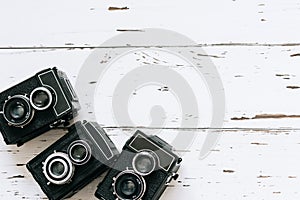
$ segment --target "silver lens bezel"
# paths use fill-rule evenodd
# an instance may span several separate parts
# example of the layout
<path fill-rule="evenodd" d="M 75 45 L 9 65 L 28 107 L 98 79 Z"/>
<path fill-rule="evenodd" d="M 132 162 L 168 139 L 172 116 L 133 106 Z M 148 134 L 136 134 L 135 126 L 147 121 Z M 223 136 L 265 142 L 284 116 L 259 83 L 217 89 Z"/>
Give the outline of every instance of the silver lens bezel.
<path fill-rule="evenodd" d="M 139 200 L 144 196 L 146 189 L 146 182 L 144 178 L 136 173 L 132 170 L 125 170 L 121 172 L 117 175 L 117 176 L 113 178 L 113 185 L 112 183 L 113 189 L 113 193 L 117 198 L 119 200 Z M 120 196 L 117 192 L 116 185 L 118 184 L 116 184 L 119 178 L 120 177 L 125 174 L 129 174 L 133 175 L 141 182 L 141 186 L 142 188 L 140 193 L 136 198 L 132 199 L 125 199 Z"/>
<path fill-rule="evenodd" d="M 16 127 L 22 127 L 28 124 L 32 119 L 34 115 L 34 110 L 31 109 L 30 100 L 24 95 L 15 95 L 8 98 L 3 105 L 3 116 L 5 120 L 10 124 L 8 125 L 12 125 Z M 8 103 L 14 99 L 21 99 L 25 101 L 28 107 L 28 111 L 24 120 L 18 123 L 12 121 L 7 118 L 6 114 L 5 109 Z"/>
<path fill-rule="evenodd" d="M 31 106 L 35 109 L 40 111 L 48 109 L 52 103 L 53 99 L 53 97 L 49 89 L 48 89 L 44 87 L 38 87 L 34 89 L 30 94 L 30 98 L 29 98 Z M 45 106 L 44 107 L 40 107 L 36 106 L 33 102 L 33 98 L 32 100 L 33 94 L 37 91 L 44 91 L 49 97 L 49 103 Z"/>
<path fill-rule="evenodd" d="M 91 156 L 91 148 L 87 142 L 83 140 L 77 140 L 73 142 L 69 145 L 69 146 L 67 150 L 68 154 L 69 157 L 72 163 L 76 165 L 83 165 L 85 164 L 90 160 Z M 86 149 L 86 154 L 84 158 L 85 159 L 83 159 L 79 161 L 77 159 L 73 158 L 72 153 L 71 153 L 74 147 L 78 145 L 84 147 L 85 151 Z"/>
<path fill-rule="evenodd" d="M 133 170 L 136 171 L 134 172 L 142 176 L 146 176 L 152 173 L 155 169 L 157 165 L 157 157 L 154 152 L 144 151 L 140 151 L 142 152 L 138 152 L 133 158 L 132 163 Z M 151 170 L 147 173 L 140 172 L 137 168 L 135 163 L 136 163 L 137 160 L 139 156 L 146 156 L 150 158 L 153 162 L 153 166 Z"/>
<path fill-rule="evenodd" d="M 67 170 L 65 170 L 69 168 L 68 167 L 66 161 L 61 159 L 62 158 L 59 158 L 52 160 L 48 166 L 48 170 L 51 176 L 57 179 L 61 179 L 63 177 L 67 174 Z M 52 170 L 52 166 L 55 162 L 59 162 L 63 164 L 64 168 L 64 172 L 60 175 L 56 175 L 52 172 L 51 168 Z"/>
<path fill-rule="evenodd" d="M 61 185 L 69 182 L 73 176 L 74 175 L 74 171 L 75 169 L 73 164 L 67 154 L 62 152 L 54 152 L 46 158 L 45 162 L 43 164 L 43 173 L 46 178 L 49 182 L 57 185 Z M 63 174 L 58 176 L 52 173 L 54 172 L 51 171 L 51 167 L 55 161 L 56 163 L 57 161 L 61 162 L 64 166 L 64 172 Z"/>

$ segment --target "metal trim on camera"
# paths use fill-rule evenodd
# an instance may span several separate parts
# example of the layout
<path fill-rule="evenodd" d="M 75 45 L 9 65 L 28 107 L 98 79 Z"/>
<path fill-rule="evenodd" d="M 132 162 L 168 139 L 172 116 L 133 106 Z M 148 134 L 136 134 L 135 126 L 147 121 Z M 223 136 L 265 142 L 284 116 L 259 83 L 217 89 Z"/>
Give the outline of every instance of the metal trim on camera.
<path fill-rule="evenodd" d="M 108 173 L 102 182 L 98 186 L 97 190 L 95 193 L 96 197 L 100 199 L 115 200 L 140 200 L 145 199 L 158 200 L 167 187 L 171 180 L 175 180 L 178 176 L 177 172 L 181 163 L 182 159 L 173 151 L 173 147 L 161 138 L 155 135 L 147 135 L 141 131 L 137 130 L 131 138 L 127 140 L 112 169 Z"/>
<path fill-rule="evenodd" d="M 48 70 L 50 71 L 47 71 L 38 75 L 38 77 L 40 81 L 43 86 L 51 87 L 56 93 L 56 96 L 60 96 L 62 98 L 58 98 L 56 102 L 53 107 L 53 108 L 57 117 L 65 113 L 71 109 L 72 108 L 68 101 L 66 96 L 53 70 Z M 51 79 L 51 83 L 50 85 L 49 79 L 50 81 Z M 55 81 L 56 82 L 52 82 L 54 79 Z"/>
<path fill-rule="evenodd" d="M 73 176 L 74 174 L 74 168 L 73 164 L 67 154 L 60 152 L 55 152 L 50 155 L 47 158 L 43 164 L 43 172 L 46 178 L 49 182 L 48 184 L 52 183 L 54 184 L 61 185 L 69 182 Z"/>
<path fill-rule="evenodd" d="M 141 151 L 135 155 L 132 161 L 132 166 L 135 172 L 138 174 L 142 176 L 146 176 L 153 172 L 157 166 L 157 162 L 158 162 L 157 156 L 154 152 L 146 151 Z"/>
<path fill-rule="evenodd" d="M 30 95 L 30 103 L 33 108 L 40 111 L 43 110 L 47 110 L 45 109 L 49 108 L 53 101 L 53 97 L 50 91 L 50 90 L 45 87 L 38 87 L 33 90 Z"/>
<path fill-rule="evenodd" d="M 74 194 L 105 172 L 110 167 L 112 167 L 119 154 L 119 152 L 114 144 L 110 139 L 106 132 L 101 128 L 97 122 L 79 121 L 69 127 L 66 134 L 59 139 L 39 154 L 29 161 L 26 165 L 27 168 L 48 198 L 52 200 L 59 200 L 69 198 Z M 101 148 L 103 143 L 104 144 L 109 146 L 104 148 L 110 148 L 113 154 L 112 160 L 107 160 L 96 144 L 100 145 Z"/>
<path fill-rule="evenodd" d="M 173 163 L 175 161 L 176 157 L 169 152 L 168 152 L 164 149 L 159 147 L 156 143 L 148 138 L 147 137 L 146 135 L 141 134 L 141 132 L 137 132 L 129 144 L 129 147 L 136 151 L 136 152 L 145 151 L 155 152 L 155 154 L 160 162 L 157 163 L 159 167 L 165 171 L 169 171 L 169 170 L 171 167 L 171 163 Z"/>
<path fill-rule="evenodd" d="M 10 125 L 17 127 L 22 127 L 29 123 L 32 119 L 34 114 L 34 110 L 32 110 L 30 105 L 29 100 L 26 96 L 22 95 L 14 95 L 16 96 L 8 97 L 3 106 L 3 114 L 4 118 L 9 124 Z"/>
<path fill-rule="evenodd" d="M 86 164 L 90 159 L 91 157 L 91 148 L 87 142 L 83 140 L 77 140 L 73 142 L 69 145 L 67 152 L 69 157 L 73 163 L 73 164 L 80 165 Z"/>
<path fill-rule="evenodd" d="M 41 70 L 30 77 L 7 89 L 0 91 L 0 131 L 6 144 L 17 144 L 17 146 L 21 146 L 26 142 L 42 134 L 55 127 L 60 126 L 64 127 L 68 126 L 70 121 L 76 117 L 80 108 L 79 100 L 72 97 L 69 90 L 72 89 L 72 85 L 66 85 L 67 79 L 68 79 L 65 73 L 54 67 Z"/>
<path fill-rule="evenodd" d="M 114 181 L 112 185 L 113 187 L 113 194 L 120 200 L 138 200 L 142 198 L 143 197 L 146 190 L 146 183 L 143 177 L 138 175 L 134 171 L 130 170 L 125 170 L 120 173 L 115 177 L 113 179 Z"/>

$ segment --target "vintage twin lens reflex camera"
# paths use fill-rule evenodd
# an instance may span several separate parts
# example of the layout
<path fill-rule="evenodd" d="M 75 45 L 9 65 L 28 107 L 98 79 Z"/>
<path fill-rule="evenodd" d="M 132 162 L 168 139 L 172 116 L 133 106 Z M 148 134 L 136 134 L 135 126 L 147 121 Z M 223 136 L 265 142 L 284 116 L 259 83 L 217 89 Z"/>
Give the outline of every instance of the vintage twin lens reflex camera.
<path fill-rule="evenodd" d="M 61 138 L 48 148 L 31 160 L 27 165 L 27 167 L 33 176 L 49 199 L 53 200 L 66 198 L 71 196 L 104 172 L 114 163 L 119 153 L 112 141 L 109 138 L 103 129 L 95 122 L 77 122 L 69 128 L 68 133 Z"/>
<path fill-rule="evenodd" d="M 155 200 L 159 199 L 163 192 L 166 188 L 168 183 L 173 179 L 177 179 L 178 175 L 177 173 L 182 159 L 172 152 L 172 147 L 167 143 L 157 136 L 149 136 L 138 130 L 125 144 L 121 153 L 112 169 L 108 173 L 103 181 L 98 186 L 95 196 L 103 200 Z"/>
<path fill-rule="evenodd" d="M 40 72 L 18 84 L 0 93 L 0 130 L 6 144 L 16 144 L 19 146 L 31 139 L 49 130 L 51 128 L 66 123 L 77 115 L 77 113 L 80 108 L 79 102 L 71 84 L 65 73 L 54 68 L 50 68 Z"/>

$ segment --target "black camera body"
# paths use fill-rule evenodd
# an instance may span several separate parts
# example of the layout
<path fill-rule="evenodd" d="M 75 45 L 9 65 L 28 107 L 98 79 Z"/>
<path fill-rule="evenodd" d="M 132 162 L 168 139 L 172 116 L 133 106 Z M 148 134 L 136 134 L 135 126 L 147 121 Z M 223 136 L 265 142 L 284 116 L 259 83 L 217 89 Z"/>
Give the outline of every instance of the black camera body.
<path fill-rule="evenodd" d="M 75 117 L 80 108 L 80 104 L 71 84 L 65 73 L 55 68 L 46 69 L 37 73 L 33 76 L 10 88 L 0 93 L 0 130 L 6 144 L 16 144 L 19 146 L 31 139 L 47 131 L 53 127 L 66 123 Z"/>
<path fill-rule="evenodd" d="M 54 200 L 66 198 L 71 196 L 104 172 L 114 163 L 119 153 L 112 141 L 109 138 L 103 129 L 95 122 L 77 122 L 69 128 L 68 133 L 30 161 L 26 166 L 49 199 Z"/>
<path fill-rule="evenodd" d="M 158 200 L 166 188 L 168 183 L 173 179 L 177 179 L 178 175 L 176 172 L 178 171 L 182 159 L 175 154 L 172 150 L 172 146 L 167 143 L 157 136 L 149 136 L 138 130 L 125 144 L 121 153 L 112 169 L 108 173 L 103 181 L 98 186 L 95 196 L 100 199 L 105 200 L 141 200 L 139 199 L 148 200 Z"/>

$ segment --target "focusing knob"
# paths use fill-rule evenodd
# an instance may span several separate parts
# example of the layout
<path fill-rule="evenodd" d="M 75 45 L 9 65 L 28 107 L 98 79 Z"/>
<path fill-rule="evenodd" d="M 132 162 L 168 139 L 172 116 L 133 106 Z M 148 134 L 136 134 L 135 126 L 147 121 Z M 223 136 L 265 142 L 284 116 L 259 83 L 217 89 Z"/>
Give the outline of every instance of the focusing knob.
<path fill-rule="evenodd" d="M 175 173 L 174 173 L 168 177 L 166 182 L 167 184 L 171 182 L 173 178 L 175 181 L 179 176 L 179 174 Z"/>

